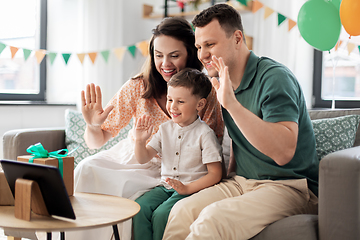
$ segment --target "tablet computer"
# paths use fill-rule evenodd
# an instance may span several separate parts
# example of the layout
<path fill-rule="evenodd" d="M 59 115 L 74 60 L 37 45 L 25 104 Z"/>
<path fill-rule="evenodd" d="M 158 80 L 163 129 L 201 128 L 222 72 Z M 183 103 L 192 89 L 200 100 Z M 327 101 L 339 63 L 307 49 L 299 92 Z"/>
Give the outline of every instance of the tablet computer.
<path fill-rule="evenodd" d="M 47 210 L 50 215 L 54 215 L 74 219 L 76 218 L 68 195 L 62 178 L 60 172 L 58 168 L 52 166 L 21 162 L 10 160 L 0 160 L 4 173 L 9 185 L 13 195 L 15 196 L 15 183 L 16 179 L 20 178 L 24 179 L 33 180 L 37 182 L 43 197 Z"/>

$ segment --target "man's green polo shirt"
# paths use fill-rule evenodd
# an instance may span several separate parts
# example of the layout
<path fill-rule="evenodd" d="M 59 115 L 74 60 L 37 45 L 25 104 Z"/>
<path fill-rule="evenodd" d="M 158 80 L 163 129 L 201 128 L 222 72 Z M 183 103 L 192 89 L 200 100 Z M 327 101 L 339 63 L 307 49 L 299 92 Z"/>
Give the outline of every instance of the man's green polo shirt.
<path fill-rule="evenodd" d="M 264 57 L 259 58 L 252 51 L 246 66 L 245 72 L 239 87 L 235 91 L 235 95 L 237 99 L 243 106 L 262 119 L 269 122 L 292 121 L 298 124 L 299 130 L 296 150 L 293 158 L 290 162 L 283 166 L 279 166 L 269 157 L 263 154 L 251 145 L 246 139 L 236 125 L 227 110 L 223 108 L 223 115 L 226 126 L 233 143 L 232 145 L 236 162 L 236 174 L 249 179 L 267 180 L 277 180 L 307 178 L 309 187 L 314 194 L 318 195 L 318 161 L 316 157 L 315 138 L 313 131 L 312 124 L 308 114 L 304 97 L 300 85 L 291 71 L 283 65 L 271 59 Z"/>

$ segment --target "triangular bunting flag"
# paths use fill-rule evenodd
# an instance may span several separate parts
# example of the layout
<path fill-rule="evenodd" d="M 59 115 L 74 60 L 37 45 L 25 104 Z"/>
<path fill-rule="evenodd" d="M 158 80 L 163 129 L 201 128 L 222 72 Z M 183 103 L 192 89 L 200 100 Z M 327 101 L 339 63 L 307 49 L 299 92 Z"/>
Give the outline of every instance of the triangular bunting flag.
<path fill-rule="evenodd" d="M 62 55 L 66 65 L 67 65 L 68 62 L 70 57 L 71 57 L 71 54 L 67 53 L 63 53 Z"/>
<path fill-rule="evenodd" d="M 85 53 L 80 53 L 76 55 L 78 56 L 80 62 L 81 62 L 82 65 L 85 57 Z"/>
<path fill-rule="evenodd" d="M 268 17 L 275 11 L 270 8 L 266 6 L 265 9 L 264 15 L 264 19 L 268 18 Z"/>
<path fill-rule="evenodd" d="M 31 53 L 31 50 L 27 49 L 23 49 L 23 51 L 25 62 L 27 60 Z"/>
<path fill-rule="evenodd" d="M 122 48 L 118 48 L 114 49 L 114 52 L 117 58 L 121 61 L 122 61 L 124 54 L 126 49 L 123 47 Z"/>
<path fill-rule="evenodd" d="M 136 44 L 137 48 L 139 49 L 143 56 L 147 56 L 148 54 L 148 49 L 149 45 L 147 41 L 143 41 L 141 42 Z"/>
<path fill-rule="evenodd" d="M 247 0 L 236 0 L 239 2 L 243 5 L 247 6 Z"/>
<path fill-rule="evenodd" d="M 131 53 L 134 58 L 135 56 L 136 50 L 136 46 L 134 45 L 130 46 L 129 45 L 128 49 L 130 53 Z"/>
<path fill-rule="evenodd" d="M 294 27 L 295 27 L 297 23 L 294 21 L 290 19 L 288 19 L 288 31 L 289 31 Z"/>
<path fill-rule="evenodd" d="M 94 65 L 94 63 L 95 61 L 97 56 L 97 52 L 91 52 L 93 53 L 88 53 L 88 55 Z"/>
<path fill-rule="evenodd" d="M 47 54 L 49 56 L 50 64 L 52 65 L 57 55 L 57 53 L 51 52 Z"/>
<path fill-rule="evenodd" d="M 101 51 L 101 55 L 102 55 L 106 63 L 108 62 L 109 55 L 110 51 L 108 50 L 104 50 L 106 51 Z"/>
<path fill-rule="evenodd" d="M 342 43 L 344 41 L 340 40 L 336 43 L 335 47 L 335 51 L 337 51 L 338 48 Z"/>
<path fill-rule="evenodd" d="M 6 45 L 2 43 L 0 43 L 0 55 L 2 52 L 6 47 Z"/>
<path fill-rule="evenodd" d="M 35 56 L 37 60 L 37 62 L 39 65 L 42 61 L 46 53 L 46 51 L 44 50 L 40 50 L 42 49 L 35 51 Z"/>
<path fill-rule="evenodd" d="M 347 46 L 348 53 L 350 56 L 350 54 L 353 50 L 355 48 L 355 44 L 351 43 L 348 43 Z"/>
<path fill-rule="evenodd" d="M 262 3 L 256 0 L 253 1 L 252 9 L 252 13 L 255 13 L 264 6 Z"/>
<path fill-rule="evenodd" d="M 10 45 L 11 56 L 12 54 L 12 59 L 13 59 L 15 55 L 19 49 L 19 48 L 11 46 Z"/>
<path fill-rule="evenodd" d="M 279 13 L 278 14 L 278 26 L 287 19 L 286 18 L 284 15 L 283 15 Z"/>

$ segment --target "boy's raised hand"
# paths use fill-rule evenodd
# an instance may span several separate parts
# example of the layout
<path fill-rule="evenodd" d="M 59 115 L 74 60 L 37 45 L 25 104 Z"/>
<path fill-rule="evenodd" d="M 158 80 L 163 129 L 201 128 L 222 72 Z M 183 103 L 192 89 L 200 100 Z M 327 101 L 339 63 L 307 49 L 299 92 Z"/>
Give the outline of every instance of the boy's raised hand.
<path fill-rule="evenodd" d="M 228 109 L 229 105 L 235 100 L 236 101 L 235 95 L 234 92 L 230 78 L 228 68 L 225 64 L 222 58 L 217 58 L 216 56 L 212 56 L 212 65 L 218 72 L 219 78 L 219 82 L 216 78 L 212 77 L 211 81 L 214 87 L 217 91 L 217 96 L 218 100 L 222 106 L 226 109 Z"/>
<path fill-rule="evenodd" d="M 151 117 L 147 115 L 144 115 L 139 118 L 138 119 L 135 124 L 135 133 L 136 141 L 145 141 L 151 136 L 153 129 L 152 121 Z"/>
<path fill-rule="evenodd" d="M 84 91 L 81 92 L 82 112 L 85 122 L 90 126 L 98 127 L 102 125 L 109 114 L 114 107 L 114 106 L 110 105 L 104 110 L 102 107 L 102 99 L 101 90 L 99 86 L 95 86 L 93 83 L 86 85 L 86 96 Z"/>

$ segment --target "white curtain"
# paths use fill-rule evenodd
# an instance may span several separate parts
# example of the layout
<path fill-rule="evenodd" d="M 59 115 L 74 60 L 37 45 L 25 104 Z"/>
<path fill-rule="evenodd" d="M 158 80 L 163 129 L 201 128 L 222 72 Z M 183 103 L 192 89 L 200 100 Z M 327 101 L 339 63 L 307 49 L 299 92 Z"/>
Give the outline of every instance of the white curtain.
<path fill-rule="evenodd" d="M 126 50 L 121 60 L 117 58 L 113 51 L 115 48 L 124 47 L 126 48 L 139 42 L 150 39 L 151 33 L 151 29 L 159 23 L 160 19 L 150 20 L 142 18 L 142 5 L 144 1 L 139 0 L 133 1 L 111 0 L 77 0 L 75 1 L 49 1 L 48 6 L 48 50 L 60 53 L 73 53 L 67 65 L 64 64 L 62 57 L 58 55 L 53 64 L 48 64 L 48 82 L 47 86 L 48 90 L 48 99 L 50 102 L 69 103 L 77 103 L 79 109 L 80 104 L 80 91 L 83 90 L 88 83 L 94 83 L 102 87 L 103 99 L 104 106 L 123 84 L 127 80 L 140 71 L 142 65 L 146 58 L 137 49 L 134 57 Z M 85 56 L 84 62 L 81 64 L 76 53 L 88 53 L 90 52 L 98 52 L 95 63 L 92 63 L 89 57 Z M 107 63 L 104 59 L 100 52 L 105 50 L 111 50 Z"/>

